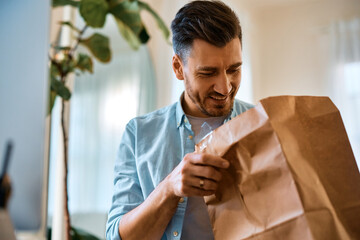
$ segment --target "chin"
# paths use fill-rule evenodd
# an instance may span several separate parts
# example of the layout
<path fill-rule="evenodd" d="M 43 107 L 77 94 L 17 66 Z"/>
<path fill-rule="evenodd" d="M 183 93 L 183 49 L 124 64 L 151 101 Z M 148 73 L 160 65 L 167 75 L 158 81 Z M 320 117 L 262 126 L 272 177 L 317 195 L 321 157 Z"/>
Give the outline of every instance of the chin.
<path fill-rule="evenodd" d="M 224 116 L 229 114 L 231 110 L 231 107 L 225 106 L 214 106 L 216 107 L 206 108 L 204 112 L 207 115 L 211 117 L 217 117 Z"/>
<path fill-rule="evenodd" d="M 228 115 L 231 111 L 233 106 L 234 100 L 234 99 L 232 96 L 227 102 L 223 104 L 219 103 L 214 103 L 212 100 L 204 101 L 202 105 L 203 113 L 209 116 L 214 117 L 218 117 Z"/>

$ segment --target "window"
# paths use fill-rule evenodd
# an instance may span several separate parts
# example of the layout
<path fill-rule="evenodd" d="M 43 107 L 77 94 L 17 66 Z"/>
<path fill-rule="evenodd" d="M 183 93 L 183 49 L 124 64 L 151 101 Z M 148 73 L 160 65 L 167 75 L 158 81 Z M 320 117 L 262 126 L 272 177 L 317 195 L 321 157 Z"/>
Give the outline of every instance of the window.
<path fill-rule="evenodd" d="M 72 216 L 72 224 L 100 237 L 104 234 L 107 213 L 110 207 L 113 190 L 113 169 L 117 151 L 123 132 L 128 121 L 137 115 L 154 110 L 156 101 L 156 82 L 152 64 L 147 47 L 143 46 L 137 52 L 131 49 L 117 32 L 117 37 L 112 38 L 117 44 L 117 48 L 113 50 L 112 61 L 108 64 L 95 63 L 94 74 L 84 74 L 75 77 L 74 88 L 72 93 L 70 113 L 69 142 L 69 170 L 68 181 L 69 209 Z M 58 161 L 62 164 L 62 151 L 59 147 L 60 135 L 55 128 L 59 125 L 60 118 L 59 111 L 53 109 L 53 125 L 51 141 L 49 192 L 49 213 L 50 217 L 62 202 L 58 202 L 55 179 Z M 57 99 L 55 108 L 60 109 L 60 99 Z"/>

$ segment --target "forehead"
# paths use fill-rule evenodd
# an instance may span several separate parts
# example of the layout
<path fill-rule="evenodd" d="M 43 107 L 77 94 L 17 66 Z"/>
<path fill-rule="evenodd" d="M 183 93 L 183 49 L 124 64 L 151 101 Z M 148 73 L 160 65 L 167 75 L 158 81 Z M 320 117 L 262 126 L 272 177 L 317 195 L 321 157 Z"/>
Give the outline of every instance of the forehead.
<path fill-rule="evenodd" d="M 242 51 L 240 42 L 239 38 L 235 38 L 232 40 L 223 47 L 218 47 L 211 44 L 203 40 L 197 39 L 194 40 L 187 62 L 194 67 L 203 66 L 224 67 L 232 65 L 236 63 L 242 62 Z"/>

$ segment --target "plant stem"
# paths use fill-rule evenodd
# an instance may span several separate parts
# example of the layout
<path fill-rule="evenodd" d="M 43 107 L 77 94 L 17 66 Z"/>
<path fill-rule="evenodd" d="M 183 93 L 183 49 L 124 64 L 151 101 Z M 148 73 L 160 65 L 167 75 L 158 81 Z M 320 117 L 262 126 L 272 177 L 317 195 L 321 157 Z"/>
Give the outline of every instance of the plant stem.
<path fill-rule="evenodd" d="M 63 136 L 64 154 L 64 207 L 65 229 L 65 239 L 67 240 L 71 240 L 71 233 L 70 235 L 71 228 L 71 224 L 69 211 L 68 204 L 68 137 L 67 130 L 65 123 L 65 101 L 62 97 L 61 121 L 62 132 Z M 70 51 L 68 54 L 69 55 L 68 62 L 69 63 L 71 62 L 70 61 L 73 57 L 73 55 L 77 48 L 81 40 L 81 38 L 88 26 L 86 24 L 79 34 L 77 41 L 75 45 Z M 58 68 L 60 75 L 61 79 L 60 81 L 64 83 L 64 86 L 66 82 L 66 78 L 68 77 L 68 72 L 63 72 L 62 69 L 55 59 L 51 59 Z"/>
<path fill-rule="evenodd" d="M 65 210 L 64 208 L 65 214 L 65 239 L 67 240 L 71 240 L 71 236 L 70 233 L 71 227 L 69 211 L 68 204 L 68 190 L 67 186 L 68 174 L 68 135 L 66 131 L 65 120 L 65 101 L 66 100 L 62 99 L 61 120 L 62 131 L 63 135 L 64 153 L 64 204 Z M 65 82 L 65 79 L 64 78 L 61 80 Z"/>
<path fill-rule="evenodd" d="M 70 54 L 72 55 L 76 50 L 81 40 L 81 38 L 84 33 L 88 27 L 88 25 L 85 25 L 81 31 L 79 33 L 76 44 L 75 45 L 71 50 Z"/>
<path fill-rule="evenodd" d="M 70 216 L 69 212 L 68 203 L 68 138 L 67 127 L 65 124 L 65 101 L 62 97 L 61 121 L 62 132 L 63 136 L 64 154 L 64 207 L 65 229 L 65 240 L 71 240 L 71 233 L 70 235 L 71 227 Z M 88 26 L 86 24 L 80 32 L 75 45 L 68 53 L 68 64 L 69 64 L 81 40 L 81 38 Z M 50 57 L 50 59 L 57 67 L 59 71 L 60 75 L 60 81 L 65 85 L 67 77 L 69 72 L 63 72 L 63 70 L 58 62 Z"/>

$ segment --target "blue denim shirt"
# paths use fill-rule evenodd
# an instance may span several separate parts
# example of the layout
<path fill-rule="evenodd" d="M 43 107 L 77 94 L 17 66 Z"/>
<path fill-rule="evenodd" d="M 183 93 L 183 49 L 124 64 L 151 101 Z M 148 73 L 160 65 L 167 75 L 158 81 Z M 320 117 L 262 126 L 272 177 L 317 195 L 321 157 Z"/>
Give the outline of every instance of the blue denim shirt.
<path fill-rule="evenodd" d="M 187 153 L 195 152 L 195 145 L 193 135 L 189 121 L 184 113 L 180 101 L 174 104 L 143 116 L 132 119 L 127 125 L 121 141 L 114 169 L 115 174 L 114 181 L 114 191 L 111 208 L 109 212 L 106 230 L 106 239 L 119 240 L 119 222 L 123 215 L 130 211 L 142 203 L 158 185 L 180 162 Z M 161 239 L 174 240 L 180 240 L 187 201 L 185 197 L 183 202 L 179 202 L 177 209 L 172 219 L 169 223 Z M 231 113 L 225 122 L 254 106 L 236 99 Z"/>

